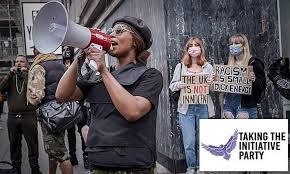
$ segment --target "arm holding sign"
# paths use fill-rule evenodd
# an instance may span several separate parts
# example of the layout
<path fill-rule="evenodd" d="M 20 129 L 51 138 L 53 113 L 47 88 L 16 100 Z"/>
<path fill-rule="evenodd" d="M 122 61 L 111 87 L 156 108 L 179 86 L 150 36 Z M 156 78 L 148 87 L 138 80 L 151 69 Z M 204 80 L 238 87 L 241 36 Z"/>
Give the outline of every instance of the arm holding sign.
<path fill-rule="evenodd" d="M 204 70 L 204 74 L 208 74 L 208 78 L 207 81 L 208 85 L 212 85 L 214 77 L 213 70 L 213 66 L 211 64 L 207 63 L 206 63 L 203 68 Z"/>
<path fill-rule="evenodd" d="M 260 101 L 262 94 L 265 91 L 266 87 L 266 79 L 264 69 L 264 65 L 262 61 L 258 59 L 254 58 L 254 60 L 250 62 L 250 66 L 251 64 L 253 67 L 254 74 L 255 76 L 255 80 L 253 80 L 252 89 L 252 95 L 254 95 L 256 97 L 257 101 Z"/>
<path fill-rule="evenodd" d="M 254 72 L 250 72 L 249 75 L 250 80 L 254 82 L 255 82 L 256 78 L 255 73 Z"/>
<path fill-rule="evenodd" d="M 169 88 L 172 91 L 178 91 L 185 87 L 185 84 L 183 83 L 181 83 L 181 72 L 182 68 L 181 63 L 180 63 L 176 65 L 174 72 L 173 77 L 170 83 Z"/>

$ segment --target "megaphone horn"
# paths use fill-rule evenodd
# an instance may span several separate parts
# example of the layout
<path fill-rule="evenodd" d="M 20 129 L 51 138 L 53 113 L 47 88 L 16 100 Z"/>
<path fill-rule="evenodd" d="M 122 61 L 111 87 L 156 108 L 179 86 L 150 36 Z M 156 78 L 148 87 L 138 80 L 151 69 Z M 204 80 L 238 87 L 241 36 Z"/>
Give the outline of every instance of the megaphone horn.
<path fill-rule="evenodd" d="M 47 54 L 53 52 L 60 46 L 69 46 L 79 48 L 85 48 L 91 45 L 98 45 L 98 49 L 99 48 L 107 52 L 111 49 L 111 39 L 109 35 L 104 33 L 97 29 L 89 29 L 75 23 L 68 18 L 68 14 L 63 4 L 57 1 L 50 1 L 42 7 L 35 19 L 32 31 L 32 35 L 34 44 L 36 49 L 41 53 Z"/>

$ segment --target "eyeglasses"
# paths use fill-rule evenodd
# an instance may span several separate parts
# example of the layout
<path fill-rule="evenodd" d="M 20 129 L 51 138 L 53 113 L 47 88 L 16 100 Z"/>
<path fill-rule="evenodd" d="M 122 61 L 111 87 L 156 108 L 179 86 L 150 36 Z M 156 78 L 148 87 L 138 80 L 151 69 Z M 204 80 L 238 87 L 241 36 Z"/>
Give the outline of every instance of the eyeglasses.
<path fill-rule="evenodd" d="M 122 33 L 128 31 L 126 32 L 134 33 L 125 27 L 127 26 L 121 25 L 115 25 L 114 28 L 110 28 L 107 33 L 108 34 L 110 35 L 111 34 L 114 32 L 116 35 L 121 35 Z"/>

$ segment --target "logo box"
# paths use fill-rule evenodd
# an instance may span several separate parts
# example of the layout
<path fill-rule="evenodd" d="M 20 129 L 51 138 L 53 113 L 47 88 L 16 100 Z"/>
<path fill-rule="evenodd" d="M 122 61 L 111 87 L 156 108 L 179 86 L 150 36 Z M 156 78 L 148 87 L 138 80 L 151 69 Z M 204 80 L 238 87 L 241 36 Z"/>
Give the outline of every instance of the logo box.
<path fill-rule="evenodd" d="M 201 119 L 200 122 L 200 169 L 202 171 L 288 171 L 288 119 Z"/>

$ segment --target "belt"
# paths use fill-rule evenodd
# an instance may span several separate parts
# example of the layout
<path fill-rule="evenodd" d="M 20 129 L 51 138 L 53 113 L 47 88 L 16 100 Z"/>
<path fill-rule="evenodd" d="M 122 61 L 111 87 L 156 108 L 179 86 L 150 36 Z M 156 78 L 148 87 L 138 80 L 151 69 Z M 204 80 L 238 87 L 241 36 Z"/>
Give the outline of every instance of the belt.
<path fill-rule="evenodd" d="M 21 118 L 23 116 L 21 114 L 17 114 L 16 116 L 15 114 L 15 118 Z"/>
<path fill-rule="evenodd" d="M 9 112 L 8 115 L 9 117 L 16 118 L 29 118 L 33 117 L 37 118 L 36 113 L 35 111 L 31 112 L 19 113 L 13 113 Z"/>

